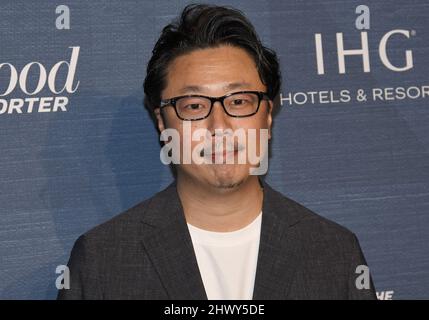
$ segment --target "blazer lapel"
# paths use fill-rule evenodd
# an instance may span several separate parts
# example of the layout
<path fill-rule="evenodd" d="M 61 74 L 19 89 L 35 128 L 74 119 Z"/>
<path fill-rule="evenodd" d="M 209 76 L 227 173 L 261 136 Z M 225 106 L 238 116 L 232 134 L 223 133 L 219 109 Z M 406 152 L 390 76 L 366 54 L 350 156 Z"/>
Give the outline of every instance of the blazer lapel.
<path fill-rule="evenodd" d="M 262 222 L 260 243 L 253 297 L 254 300 L 260 300 L 265 299 L 278 300 L 287 298 L 290 285 L 294 277 L 295 271 L 298 266 L 299 241 L 295 241 L 293 225 L 299 222 L 298 216 L 294 213 L 293 208 L 285 205 L 284 196 L 274 190 L 265 182 L 261 180 L 264 190 Z"/>
<path fill-rule="evenodd" d="M 151 201 L 143 217 L 143 244 L 151 261 L 156 269 L 167 292 L 170 299 L 189 300 L 207 300 L 207 298 L 194 251 L 192 242 L 183 212 L 182 206 L 177 193 L 175 181 L 169 187 L 156 195 Z"/>

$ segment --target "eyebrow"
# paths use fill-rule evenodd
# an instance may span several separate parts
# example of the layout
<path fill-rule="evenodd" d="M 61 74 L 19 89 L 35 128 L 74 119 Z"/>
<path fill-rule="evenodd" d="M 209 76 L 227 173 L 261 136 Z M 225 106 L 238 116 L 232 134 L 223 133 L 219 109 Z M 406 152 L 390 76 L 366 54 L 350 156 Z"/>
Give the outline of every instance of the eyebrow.
<path fill-rule="evenodd" d="M 187 85 L 189 86 L 182 87 L 179 92 L 179 94 L 196 93 L 200 93 L 203 91 L 207 90 L 208 87 L 204 86 L 194 85 Z M 242 89 L 251 87 L 250 83 L 246 82 L 235 82 L 227 85 L 223 87 L 223 89 L 228 91 L 242 88 Z"/>

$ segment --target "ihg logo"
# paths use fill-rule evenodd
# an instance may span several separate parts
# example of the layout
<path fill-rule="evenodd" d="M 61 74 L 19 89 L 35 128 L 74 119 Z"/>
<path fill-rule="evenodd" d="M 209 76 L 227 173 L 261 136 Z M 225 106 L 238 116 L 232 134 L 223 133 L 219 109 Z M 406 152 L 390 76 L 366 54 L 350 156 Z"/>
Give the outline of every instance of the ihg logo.
<path fill-rule="evenodd" d="M 0 79 L 9 79 L 4 83 L 0 82 L 0 98 L 9 96 L 15 93 L 19 90 L 29 97 L 23 99 L 21 98 L 0 99 L 0 114 L 24 113 L 41 112 L 46 112 L 67 111 L 68 98 L 65 94 L 72 94 L 78 89 L 79 81 L 74 83 L 75 76 L 79 55 L 80 47 L 70 47 L 71 51 L 71 55 L 69 61 L 60 61 L 54 64 L 50 69 L 46 68 L 42 63 L 35 61 L 27 63 L 20 71 L 11 63 L 5 62 L 0 64 Z M 54 96 L 42 97 L 37 97 L 46 86 Z M 65 81 L 56 80 L 59 73 L 64 77 Z M 29 77 L 36 80 L 36 84 L 28 82 Z M 5 78 L 4 74 L 8 75 Z"/>
<path fill-rule="evenodd" d="M 415 34 L 415 30 L 411 31 L 402 29 L 395 29 L 384 34 L 379 41 L 378 52 L 380 60 L 385 67 L 390 70 L 396 72 L 403 72 L 411 69 L 414 67 L 412 50 L 405 50 L 403 61 L 399 66 L 392 63 L 388 56 L 387 51 L 388 44 L 391 39 L 400 37 L 403 42 Z M 370 60 L 370 49 L 368 41 L 368 31 L 361 31 L 360 38 L 360 44 L 356 45 L 356 48 L 350 49 L 346 49 L 344 45 L 344 36 L 342 32 L 336 33 L 336 39 L 338 71 L 341 75 L 346 73 L 346 64 L 345 60 L 346 56 L 362 56 L 363 70 L 366 74 L 371 71 Z M 325 74 L 325 62 L 323 44 L 323 38 L 321 33 L 316 33 L 315 36 L 316 61 L 317 65 L 317 72 L 320 76 Z M 361 5 L 356 8 L 356 13 L 360 14 L 356 20 L 356 28 L 359 30 L 370 30 L 370 12 L 368 7 L 364 5 Z"/>

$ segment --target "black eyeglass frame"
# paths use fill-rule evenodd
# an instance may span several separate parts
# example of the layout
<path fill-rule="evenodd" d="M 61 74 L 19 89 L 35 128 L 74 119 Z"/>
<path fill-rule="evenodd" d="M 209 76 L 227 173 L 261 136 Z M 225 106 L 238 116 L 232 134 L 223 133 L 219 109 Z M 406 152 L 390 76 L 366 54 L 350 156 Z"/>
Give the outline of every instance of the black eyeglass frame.
<path fill-rule="evenodd" d="M 252 116 L 258 112 L 260 105 L 262 100 L 272 100 L 268 96 L 266 92 L 258 91 L 240 91 L 236 92 L 233 92 L 223 96 L 217 97 L 211 97 L 203 95 L 186 95 L 178 96 L 167 99 L 161 100 L 159 109 L 169 106 L 173 107 L 178 118 L 184 121 L 194 121 L 206 119 L 208 117 L 209 117 L 212 111 L 214 103 L 218 101 L 220 102 L 226 114 L 231 117 L 240 118 L 248 117 Z M 179 99 L 184 98 L 191 98 L 193 97 L 207 98 L 211 102 L 210 109 L 207 115 L 203 117 L 194 119 L 190 119 L 182 118 L 179 114 L 176 107 L 176 103 Z M 224 104 L 224 100 L 229 97 L 236 94 L 247 94 L 249 93 L 258 95 L 258 105 L 256 109 L 253 113 L 246 115 L 233 115 L 228 112 Z"/>

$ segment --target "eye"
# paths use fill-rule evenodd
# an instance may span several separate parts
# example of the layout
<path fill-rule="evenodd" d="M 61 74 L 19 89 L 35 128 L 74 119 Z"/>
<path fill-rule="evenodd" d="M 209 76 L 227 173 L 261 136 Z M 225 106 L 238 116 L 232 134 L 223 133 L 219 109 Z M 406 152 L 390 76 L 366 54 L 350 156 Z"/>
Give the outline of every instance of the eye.
<path fill-rule="evenodd" d="M 242 98 L 238 99 L 236 99 L 232 100 L 231 105 L 235 106 L 239 106 L 248 104 L 250 101 L 246 99 Z"/>
<path fill-rule="evenodd" d="M 243 99 L 236 99 L 232 101 L 232 104 L 237 105 L 239 105 L 243 103 Z"/>
<path fill-rule="evenodd" d="M 191 104 L 185 105 L 185 109 L 192 110 L 198 110 L 204 108 L 204 106 L 200 104 L 195 103 Z"/>

